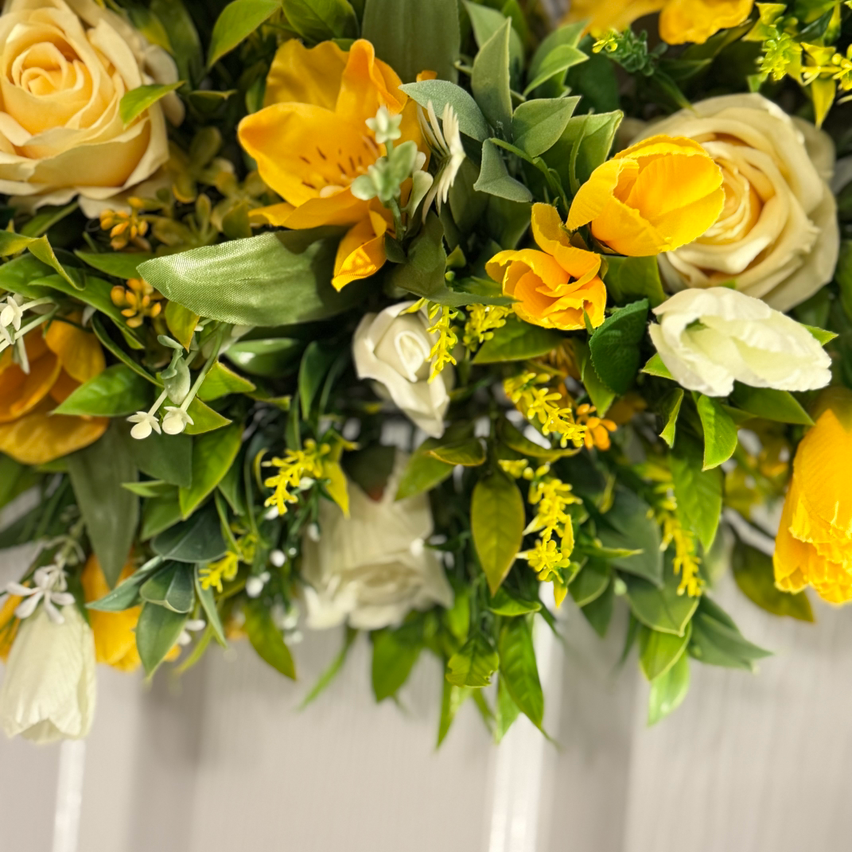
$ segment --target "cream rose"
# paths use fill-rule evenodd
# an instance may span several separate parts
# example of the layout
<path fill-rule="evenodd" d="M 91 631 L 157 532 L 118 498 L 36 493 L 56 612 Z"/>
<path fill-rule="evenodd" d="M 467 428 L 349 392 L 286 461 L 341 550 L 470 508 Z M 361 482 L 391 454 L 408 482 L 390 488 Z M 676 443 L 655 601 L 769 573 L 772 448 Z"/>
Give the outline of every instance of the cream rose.
<path fill-rule="evenodd" d="M 373 379 L 378 385 L 378 391 L 387 396 L 420 428 L 432 437 L 440 437 L 444 431 L 444 418 L 450 401 L 449 395 L 455 375 L 450 367 L 445 367 L 433 381 L 429 381 L 432 365 L 430 354 L 435 338 L 427 330 L 429 322 L 423 313 L 403 314 L 414 302 L 404 302 L 390 306 L 378 314 L 369 314 L 364 317 L 356 330 L 353 341 L 353 357 L 358 378 Z"/>
<path fill-rule="evenodd" d="M 73 604 L 62 608 L 63 623 L 56 623 L 42 604 L 36 612 L 22 621 L 9 656 L 0 694 L 0 724 L 9 737 L 20 735 L 36 742 L 45 743 L 64 738 L 84 738 L 91 728 L 96 702 L 95 648 L 93 632 Z"/>
<path fill-rule="evenodd" d="M 125 128 L 118 111 L 123 94 L 146 83 L 177 81 L 175 65 L 162 48 L 154 47 L 117 14 L 99 6 L 92 0 L 6 0 L 0 24 L 0 194 L 28 198 L 33 206 L 64 203 L 79 195 L 84 212 L 90 215 L 97 212 L 97 204 L 147 179 L 168 159 L 168 141 L 163 109 L 170 107 L 172 120 L 179 120 L 182 109 L 177 97 L 156 103 Z"/>
<path fill-rule="evenodd" d="M 833 278 L 839 250 L 839 234 L 834 197 L 828 185 L 835 161 L 832 140 L 808 122 L 792 118 L 761 95 L 728 95 L 705 100 L 645 129 L 639 138 L 659 134 L 688 137 L 700 142 L 723 170 L 726 202 L 719 220 L 700 239 L 659 257 L 661 273 L 668 288 L 674 292 L 688 287 L 708 287 L 733 282 L 739 291 L 764 300 L 774 308 L 785 311 L 807 299 Z"/>
<path fill-rule="evenodd" d="M 350 515 L 347 519 L 338 506 L 328 501 L 322 501 L 318 517 L 319 536 L 305 536 L 303 547 L 303 575 L 310 584 L 305 590 L 309 627 L 320 629 L 335 626 L 347 620 L 353 628 L 372 630 L 399 624 L 412 609 L 424 609 L 438 603 L 446 607 L 452 606 L 453 595 L 437 553 L 425 546 L 425 540 L 433 533 L 433 520 L 427 496 L 423 494 L 398 501 L 394 499 L 407 456 L 397 451 L 396 464 L 380 501 L 371 500 L 354 482 L 349 481 Z"/>
<path fill-rule="evenodd" d="M 826 386 L 831 379 L 830 358 L 810 332 L 795 320 L 771 308 L 764 302 L 729 288 L 719 287 L 704 290 L 694 289 L 681 291 L 653 310 L 660 322 L 650 326 L 650 336 L 663 362 L 676 381 L 687 389 L 718 397 L 730 395 L 736 380 L 748 386 L 793 391 L 813 390 Z"/>

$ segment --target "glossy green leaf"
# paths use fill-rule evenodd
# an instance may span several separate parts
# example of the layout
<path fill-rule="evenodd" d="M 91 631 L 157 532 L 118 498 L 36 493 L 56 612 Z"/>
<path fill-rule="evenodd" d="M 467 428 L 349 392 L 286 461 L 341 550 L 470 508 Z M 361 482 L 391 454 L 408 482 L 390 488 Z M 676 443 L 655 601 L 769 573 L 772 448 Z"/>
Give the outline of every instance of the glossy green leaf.
<path fill-rule="evenodd" d="M 525 519 L 524 502 L 519 489 L 514 481 L 501 472 L 494 472 L 477 482 L 473 490 L 470 514 L 472 536 L 478 558 L 492 594 L 499 588 L 515 561 L 517 554 L 521 549 Z"/>
<path fill-rule="evenodd" d="M 602 325 L 595 330 L 589 341 L 590 354 L 595 371 L 605 384 L 618 394 L 624 394 L 632 385 L 641 362 L 640 345 L 645 336 L 649 302 L 643 299 L 618 310 L 604 321 Z"/>
<path fill-rule="evenodd" d="M 150 84 L 142 85 L 128 91 L 123 95 L 119 104 L 119 111 L 122 122 L 125 126 L 129 125 L 144 112 L 164 97 L 183 85 L 183 80 L 174 83 L 164 84 Z"/>
<path fill-rule="evenodd" d="M 198 437 L 193 440 L 192 459 L 192 482 L 190 486 L 181 488 L 179 494 L 180 507 L 184 517 L 189 517 L 195 510 L 213 491 L 232 465 L 240 449 L 243 429 L 241 425 L 236 424 Z"/>
<path fill-rule="evenodd" d="M 256 390 L 255 384 L 237 374 L 221 362 L 216 362 L 208 372 L 198 392 L 198 398 L 206 402 L 212 401 L 231 394 L 250 394 Z"/>
<path fill-rule="evenodd" d="M 583 384 L 599 416 L 603 418 L 615 399 L 616 394 L 600 377 L 594 367 L 588 345 L 579 339 L 575 339 L 573 343 L 575 354 L 577 358 Z"/>
<path fill-rule="evenodd" d="M 579 607 L 583 607 L 593 602 L 605 592 L 610 582 L 612 572 L 609 563 L 595 559 L 590 559 L 571 581 L 568 588 L 572 598 Z"/>
<path fill-rule="evenodd" d="M 700 394 L 695 394 L 696 402 L 704 433 L 704 441 L 703 470 L 707 471 L 717 467 L 730 458 L 736 449 L 738 441 L 737 427 L 734 421 L 717 400 Z"/>
<path fill-rule="evenodd" d="M 684 653 L 691 636 L 691 622 L 682 636 L 656 631 L 642 625 L 639 632 L 640 665 L 645 676 L 650 681 L 663 675 L 671 669 Z"/>
<path fill-rule="evenodd" d="M 528 324 L 519 319 L 510 317 L 504 326 L 495 330 L 493 337 L 482 345 L 473 360 L 475 364 L 486 364 L 510 361 L 520 361 L 541 356 L 550 352 L 562 341 L 563 335 L 558 331 Z"/>
<path fill-rule="evenodd" d="M 757 417 L 784 423 L 809 426 L 813 425 L 813 421 L 807 412 L 790 392 L 766 388 L 753 388 L 736 382 L 734 390 L 730 397 L 730 401 L 733 406 Z"/>
<path fill-rule="evenodd" d="M 81 251 L 75 251 L 75 255 L 85 263 L 99 271 L 110 276 L 126 280 L 139 277 L 138 268 L 139 264 L 151 259 L 153 255 L 147 252 L 117 252 L 113 251 L 100 253 Z"/>
<path fill-rule="evenodd" d="M 607 256 L 602 274 L 607 289 L 608 299 L 617 305 L 626 305 L 636 301 L 646 299 L 652 309 L 662 303 L 666 298 L 661 282 L 657 257 L 625 257 Z"/>
<path fill-rule="evenodd" d="M 486 458 L 485 450 L 480 440 L 472 438 L 467 440 L 445 444 L 440 444 L 428 451 L 431 456 L 448 464 L 465 466 L 469 467 L 481 465 L 485 462 Z"/>
<path fill-rule="evenodd" d="M 551 148 L 561 137 L 579 101 L 577 97 L 532 100 L 522 103 L 515 109 L 512 120 L 514 144 L 531 157 L 539 156 Z"/>
<path fill-rule="evenodd" d="M 166 559 L 191 563 L 205 563 L 220 559 L 227 550 L 222 536 L 218 514 L 209 506 L 206 510 L 196 513 L 186 521 L 179 523 L 156 535 L 151 543 L 153 551 Z"/>
<path fill-rule="evenodd" d="M 678 417 L 684 397 L 684 390 L 681 388 L 675 388 L 670 392 L 660 401 L 659 412 L 665 425 L 661 431 L 660 436 L 671 449 L 674 445 L 676 434 L 676 427 Z"/>
<path fill-rule="evenodd" d="M 186 487 L 191 484 L 192 478 L 191 456 L 193 439 L 185 434 L 172 436 L 153 433 L 144 440 L 134 440 L 126 429 L 123 434 L 125 445 L 138 469 L 153 479 L 168 482 L 173 485 Z"/>
<path fill-rule="evenodd" d="M 157 604 L 178 613 L 189 613 L 195 605 L 195 593 L 193 577 L 194 569 L 185 563 L 177 562 L 168 562 L 142 585 L 139 590 L 141 598 L 146 601 Z"/>
<path fill-rule="evenodd" d="M 480 688 L 490 685 L 492 675 L 497 671 L 499 664 L 499 656 L 491 643 L 482 633 L 477 633 L 469 639 L 461 649 L 449 659 L 447 667 L 446 680 L 455 686 L 464 687 Z"/>
<path fill-rule="evenodd" d="M 505 620 L 500 631 L 498 647 L 500 662 L 499 668 L 500 674 L 515 704 L 538 728 L 542 728 L 544 711 L 544 698 L 538 672 L 530 625 L 526 618 L 515 618 Z"/>
<path fill-rule="evenodd" d="M 278 10 L 281 6 L 281 0 L 234 0 L 225 7 L 216 21 L 210 40 L 207 64 L 209 68 L 225 55 L 236 47 Z"/>
<path fill-rule="evenodd" d="M 139 589 L 153 573 L 159 569 L 162 561 L 159 557 L 155 557 L 122 582 L 118 584 L 103 597 L 98 600 L 86 603 L 86 608 L 100 611 L 111 612 L 123 611 L 138 604 L 140 600 Z"/>
<path fill-rule="evenodd" d="M 339 350 L 330 346 L 328 342 L 315 340 L 308 344 L 301 361 L 298 379 L 298 386 L 303 418 L 307 420 L 310 415 L 314 401 L 318 394 L 334 361 L 338 356 Z"/>
<path fill-rule="evenodd" d="M 401 477 L 395 499 L 400 500 L 431 490 L 449 477 L 453 473 L 454 465 L 439 460 L 430 455 L 430 450 L 439 444 L 437 439 L 426 439 L 411 456 Z"/>
<path fill-rule="evenodd" d="M 690 680 L 689 660 L 687 654 L 682 654 L 668 671 L 651 682 L 648 711 L 648 725 L 652 726 L 678 708 L 685 698 L 688 692 Z"/>
<path fill-rule="evenodd" d="M 54 410 L 53 414 L 114 417 L 130 415 L 140 410 L 149 408 L 153 400 L 153 386 L 122 363 L 111 366 L 78 387 Z"/>
<path fill-rule="evenodd" d="M 531 613 L 540 611 L 542 606 L 540 602 L 536 600 L 526 600 L 509 593 L 504 587 L 500 587 L 492 597 L 488 604 L 488 609 L 492 612 L 498 615 L 510 617 L 515 617 Z"/>
<path fill-rule="evenodd" d="M 425 109 L 431 102 L 438 118 L 442 115 L 446 104 L 450 105 L 457 114 L 460 132 L 479 142 L 483 142 L 489 135 L 488 125 L 480 109 L 471 95 L 464 89 L 446 80 L 427 80 L 403 85 L 400 89 Z"/>
<path fill-rule="evenodd" d="M 773 562 L 771 557 L 738 540 L 733 553 L 732 564 L 734 578 L 741 591 L 751 600 L 761 608 L 775 615 L 786 616 L 802 621 L 811 622 L 815 620 L 808 596 L 804 591 L 794 594 L 783 592 L 775 586 Z"/>
<path fill-rule="evenodd" d="M 296 680 L 296 671 L 294 662 L 289 649 L 285 642 L 281 632 L 275 623 L 269 609 L 261 604 L 255 602 L 245 608 L 245 629 L 251 643 L 257 653 L 265 662 L 290 679 Z"/>
<path fill-rule="evenodd" d="M 657 377 L 670 380 L 674 380 L 670 372 L 663 362 L 659 353 L 655 353 L 649 360 L 642 369 L 643 373 Z"/>
<path fill-rule="evenodd" d="M 229 426 L 232 421 L 222 415 L 196 397 L 189 406 L 188 413 L 193 421 L 185 430 L 185 434 L 189 436 L 205 434 Z"/>
<path fill-rule="evenodd" d="M 46 236 L 36 238 L 14 233 L 4 229 L 0 234 L 0 256 L 8 257 L 27 250 L 41 262 L 54 270 L 71 289 L 71 293 L 82 290 L 85 285 L 82 277 L 76 269 L 70 272 L 64 268 L 57 258 Z"/>
<path fill-rule="evenodd" d="M 702 447 L 689 435 L 680 435 L 671 454 L 670 459 L 678 517 L 682 525 L 696 534 L 705 551 L 709 550 L 715 537 L 721 515 L 722 506 L 723 474 L 719 467 L 704 471 Z"/>
<path fill-rule="evenodd" d="M 291 27 L 301 36 L 311 42 L 318 42 L 338 38 L 357 38 L 359 30 L 358 19 L 352 6 L 347 0 L 283 0 L 284 12 Z"/>
<path fill-rule="evenodd" d="M 302 340 L 287 338 L 270 338 L 242 341 L 233 345 L 225 352 L 225 357 L 245 372 L 253 376 L 272 378 L 279 378 L 294 368 L 298 361 L 298 357 L 305 347 Z"/>
<path fill-rule="evenodd" d="M 479 176 L 474 185 L 475 190 L 511 201 L 521 203 L 530 203 L 533 199 L 532 193 L 523 183 L 510 176 L 502 155 L 498 147 L 490 138 L 483 143 L 482 152 L 482 159 Z"/>
<path fill-rule="evenodd" d="M 137 649 L 146 674 L 151 676 L 175 645 L 184 628 L 187 618 L 186 613 L 178 613 L 156 604 L 147 602 L 142 605 L 141 612 L 135 629 Z"/>
<path fill-rule="evenodd" d="M 385 629 L 372 634 L 373 649 L 371 673 L 372 687 L 376 701 L 380 702 L 395 695 L 407 680 L 415 663 L 419 657 L 422 647 L 419 635 L 411 624 L 397 630 Z"/>
<path fill-rule="evenodd" d="M 507 19 L 502 27 L 493 34 L 479 50 L 474 60 L 471 78 L 471 86 L 475 100 L 490 124 L 507 136 L 511 131 L 512 107 L 510 81 L 510 42 L 512 30 L 511 22 Z"/>

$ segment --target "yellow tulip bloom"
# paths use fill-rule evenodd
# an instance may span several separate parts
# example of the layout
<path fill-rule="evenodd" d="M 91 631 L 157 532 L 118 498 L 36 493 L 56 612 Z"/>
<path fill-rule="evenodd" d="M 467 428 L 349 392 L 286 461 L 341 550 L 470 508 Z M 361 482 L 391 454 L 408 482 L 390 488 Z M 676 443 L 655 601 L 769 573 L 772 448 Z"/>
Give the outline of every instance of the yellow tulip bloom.
<path fill-rule="evenodd" d="M 826 407 L 800 444 L 795 457 L 792 478 L 784 507 L 776 543 L 774 562 L 776 586 L 781 590 L 796 593 L 810 584 L 823 599 L 833 603 L 841 603 L 852 599 L 852 392 L 837 387 L 824 393 Z"/>
<path fill-rule="evenodd" d="M 570 11 L 565 21 L 567 23 L 589 19 L 589 32 L 596 36 L 601 36 L 612 30 L 622 31 L 640 17 L 660 12 L 659 27 L 660 37 L 668 44 L 703 43 L 719 30 L 737 26 L 750 16 L 755 0 L 573 0 Z"/>
<path fill-rule="evenodd" d="M 101 346 L 93 334 L 69 322 L 53 320 L 45 333 L 40 327 L 26 335 L 25 344 L 29 362 L 29 373 L 24 372 L 14 360 L 12 350 L 7 348 L 0 357 L 0 450 L 23 464 L 43 464 L 87 446 L 102 436 L 110 421 L 106 418 L 76 417 L 52 414 L 52 410 L 82 384 L 105 370 L 105 360 Z"/>
<path fill-rule="evenodd" d="M 383 106 L 393 115 L 402 114 L 400 143 L 412 139 L 423 149 L 415 105 L 399 88 L 402 82 L 389 66 L 376 58 L 372 45 L 364 40 L 355 41 L 348 52 L 329 41 L 307 49 L 297 40 L 289 40 L 278 50 L 268 77 L 264 109 L 243 119 L 237 132 L 242 146 L 257 162 L 259 173 L 267 184 L 284 199 L 283 203 L 252 211 L 253 218 L 275 226 L 302 229 L 334 224 L 350 228 L 338 248 L 332 284 L 339 290 L 349 282 L 372 275 L 385 263 L 384 236 L 393 226 L 392 214 L 376 200 L 366 201 L 354 197 L 349 186 L 386 152 L 365 124 Z"/>
<path fill-rule="evenodd" d="M 537 203 L 532 208 L 532 230 L 535 241 L 542 250 L 528 249 L 504 251 L 497 254 L 486 265 L 487 272 L 494 280 L 502 283 L 504 294 L 517 300 L 513 306 L 516 314 L 526 322 L 544 327 L 568 330 L 584 328 L 584 310 L 596 328 L 603 322 L 606 302 L 606 289 L 598 274 L 601 263 L 600 256 L 573 246 L 555 208 L 550 205 Z"/>
<path fill-rule="evenodd" d="M 588 181 L 581 186 L 571 205 L 567 225 L 571 231 L 589 223 L 594 237 L 618 254 L 629 256 L 651 256 L 678 248 L 698 238 L 713 225 L 721 213 L 725 202 L 722 170 L 696 141 L 682 137 L 654 136 L 632 145 L 595 169 Z"/>

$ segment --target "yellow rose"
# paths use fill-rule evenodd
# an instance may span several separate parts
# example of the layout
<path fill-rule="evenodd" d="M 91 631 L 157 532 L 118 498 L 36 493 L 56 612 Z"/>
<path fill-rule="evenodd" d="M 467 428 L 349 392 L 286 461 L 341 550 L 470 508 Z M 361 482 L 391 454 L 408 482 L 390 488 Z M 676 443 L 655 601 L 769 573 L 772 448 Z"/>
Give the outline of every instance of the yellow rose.
<path fill-rule="evenodd" d="M 601 256 L 572 246 L 555 208 L 538 202 L 532 208 L 532 230 L 535 241 L 542 250 L 528 249 L 504 251 L 494 256 L 486 266 L 488 274 L 495 280 L 502 283 L 504 294 L 515 299 L 514 308 L 516 314 L 525 321 L 539 326 L 568 330 L 584 328 L 584 310 L 595 327 L 603 323 L 607 289 L 598 275 L 601 263 Z"/>
<path fill-rule="evenodd" d="M 372 44 L 361 39 L 353 43 L 348 53 L 329 41 L 308 50 L 297 39 L 283 43 L 273 62 L 267 82 L 265 108 L 241 121 L 238 132 L 241 144 L 258 165 L 260 175 L 271 188 L 285 199 L 284 203 L 252 211 L 252 217 L 272 225 L 300 229 L 334 224 L 350 228 L 338 250 L 332 284 L 339 290 L 349 282 L 372 275 L 385 263 L 384 236 L 392 227 L 392 216 L 377 200 L 367 201 L 354 197 L 349 186 L 385 153 L 366 124 L 383 105 L 393 115 L 403 114 L 400 143 L 412 139 L 423 149 L 415 105 L 399 88 L 401 81 L 390 67 L 376 58 Z"/>
<path fill-rule="evenodd" d="M 92 444 L 103 434 L 109 424 L 109 419 L 56 415 L 51 411 L 83 383 L 104 370 L 105 362 L 102 350 L 94 335 L 69 322 L 54 320 L 45 333 L 38 327 L 24 338 L 30 368 L 27 373 L 13 359 L 12 349 L 6 349 L 0 357 L 0 450 L 23 464 L 43 464 Z"/>
<path fill-rule="evenodd" d="M 572 22 L 590 19 L 589 31 L 597 37 L 611 30 L 623 31 L 636 20 L 647 15 L 660 12 L 659 27 L 660 37 L 668 44 L 703 43 L 719 30 L 736 26 L 744 22 L 751 13 L 755 0 L 573 0 L 566 22 Z"/>
<path fill-rule="evenodd" d="M 793 473 L 778 532 L 774 560 L 776 585 L 784 591 L 797 592 L 810 584 L 823 599 L 833 603 L 841 603 L 852 599 L 852 392 L 841 388 L 831 388 L 822 395 L 825 409 L 799 445 L 794 461 Z"/>
<path fill-rule="evenodd" d="M 150 177 L 168 158 L 168 142 L 162 102 L 156 103 L 125 128 L 118 111 L 123 94 L 146 83 L 176 81 L 177 74 L 172 60 L 159 48 L 153 48 L 118 15 L 89 0 L 7 0 L 0 22 L 0 97 L 2 104 L 0 127 L 0 192 L 16 197 L 31 197 L 32 204 L 62 204 L 79 195 L 85 213 L 96 215 L 97 204 Z"/>
<path fill-rule="evenodd" d="M 725 202 L 722 171 L 697 141 L 680 137 L 655 136 L 628 147 L 595 169 L 588 181 L 581 186 L 571 205 L 567 225 L 571 231 L 590 223 L 593 236 L 618 254 L 629 256 L 650 256 L 674 249 L 691 242 L 708 230 L 718 218 Z"/>

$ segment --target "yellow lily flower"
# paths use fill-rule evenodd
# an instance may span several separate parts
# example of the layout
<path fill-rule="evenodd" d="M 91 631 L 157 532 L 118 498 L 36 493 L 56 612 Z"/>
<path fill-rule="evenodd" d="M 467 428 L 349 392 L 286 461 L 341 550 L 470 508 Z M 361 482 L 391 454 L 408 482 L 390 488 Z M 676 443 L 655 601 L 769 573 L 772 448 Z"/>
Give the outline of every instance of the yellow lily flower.
<path fill-rule="evenodd" d="M 598 274 L 601 263 L 600 256 L 573 246 L 555 208 L 547 204 L 538 203 L 533 206 L 531 219 L 533 236 L 541 251 L 530 249 L 503 251 L 494 256 L 485 267 L 491 278 L 502 283 L 504 295 L 515 298 L 514 311 L 525 322 L 545 327 L 567 330 L 584 328 L 584 310 L 596 328 L 603 322 L 606 299 L 606 289 Z"/>
<path fill-rule="evenodd" d="M 833 603 L 841 603 L 852 599 L 852 391 L 832 387 L 822 395 L 825 409 L 799 445 L 794 461 L 792 478 L 783 511 L 774 554 L 775 581 L 780 590 L 796 593 L 810 584 L 823 599 Z"/>
<path fill-rule="evenodd" d="M 385 263 L 384 234 L 392 229 L 393 218 L 378 200 L 367 201 L 356 198 L 350 190 L 351 183 L 385 154 L 385 145 L 377 143 L 366 123 L 383 105 L 392 116 L 402 114 L 400 143 L 412 139 L 424 150 L 415 105 L 399 88 L 402 82 L 389 66 L 376 58 L 372 45 L 364 40 L 355 41 L 348 52 L 329 41 L 307 49 L 297 40 L 289 40 L 279 48 L 268 76 L 264 109 L 242 120 L 237 134 L 243 147 L 257 162 L 259 173 L 267 184 L 285 199 L 283 203 L 252 211 L 251 218 L 271 225 L 299 229 L 330 225 L 346 226 L 350 229 L 339 245 L 332 284 L 339 290 L 349 282 L 372 275 Z"/>
<path fill-rule="evenodd" d="M 45 333 L 38 327 L 25 336 L 25 344 L 29 362 L 29 373 L 24 372 L 14 360 L 11 348 L 4 351 L 0 359 L 0 450 L 23 464 L 43 464 L 92 444 L 103 434 L 109 423 L 108 418 L 76 417 L 52 414 L 52 410 L 82 384 L 105 370 L 105 360 L 101 346 L 93 334 L 69 322 L 53 320 Z"/>
<path fill-rule="evenodd" d="M 628 256 L 651 256 L 680 247 L 695 240 L 711 227 L 721 214 L 725 201 L 722 171 L 699 143 L 689 138 L 659 135 L 643 140 L 620 152 L 594 170 L 588 181 L 581 186 L 572 203 L 567 222 L 570 231 L 590 223 L 593 236 L 616 253 Z"/>

